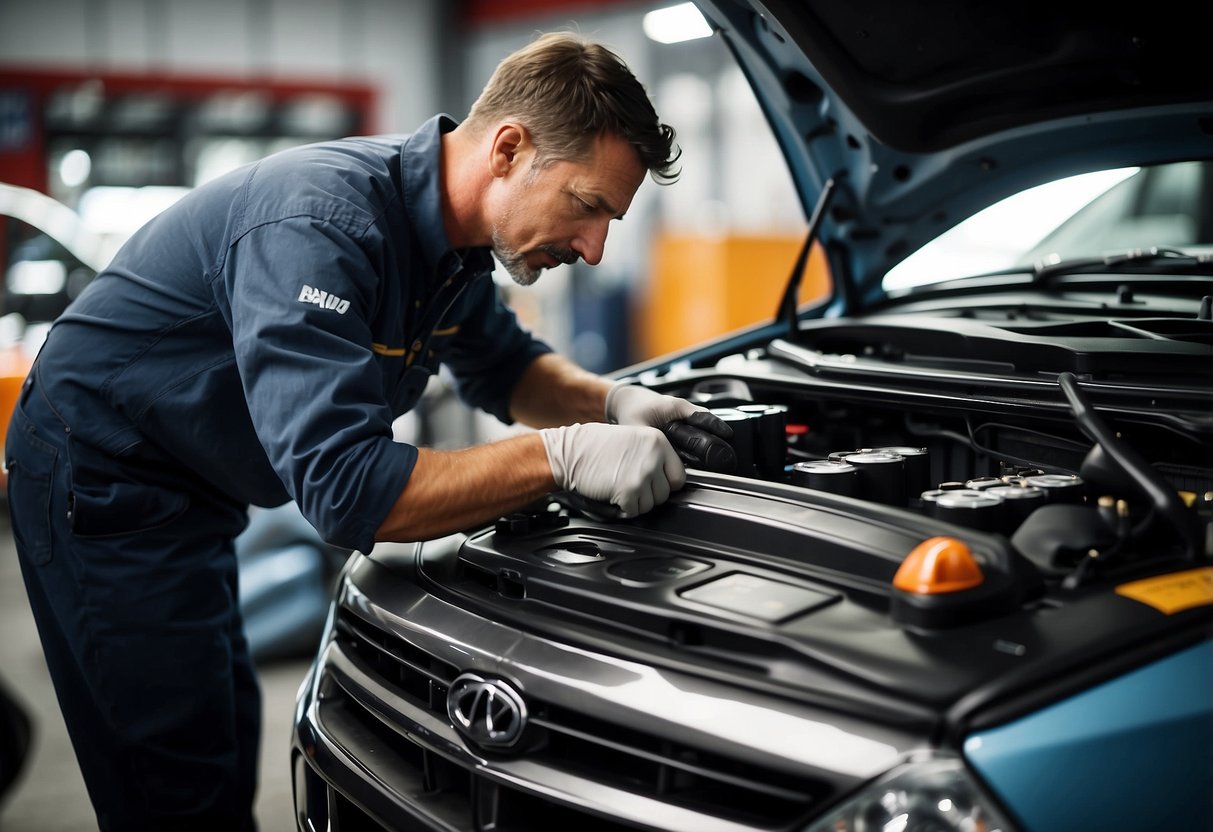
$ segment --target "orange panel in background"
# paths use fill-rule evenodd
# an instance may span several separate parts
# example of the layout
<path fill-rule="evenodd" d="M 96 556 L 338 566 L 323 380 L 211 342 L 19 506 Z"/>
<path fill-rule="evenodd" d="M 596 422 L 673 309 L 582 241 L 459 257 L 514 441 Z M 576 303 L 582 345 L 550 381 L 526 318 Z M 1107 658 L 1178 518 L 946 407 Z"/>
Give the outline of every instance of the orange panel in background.
<path fill-rule="evenodd" d="M 751 324 L 773 319 L 803 241 L 803 236 L 709 236 L 661 234 L 654 241 L 650 282 L 637 318 L 635 353 L 638 361 L 682 349 Z M 824 253 L 815 242 L 800 289 L 800 304 L 827 296 L 831 284 Z"/>
<path fill-rule="evenodd" d="M 6 435 L 10 419 L 23 383 L 32 363 L 20 345 L 11 345 L 0 349 L 0 445 Z M 0 487 L 6 483 L 6 474 L 0 471 Z"/>

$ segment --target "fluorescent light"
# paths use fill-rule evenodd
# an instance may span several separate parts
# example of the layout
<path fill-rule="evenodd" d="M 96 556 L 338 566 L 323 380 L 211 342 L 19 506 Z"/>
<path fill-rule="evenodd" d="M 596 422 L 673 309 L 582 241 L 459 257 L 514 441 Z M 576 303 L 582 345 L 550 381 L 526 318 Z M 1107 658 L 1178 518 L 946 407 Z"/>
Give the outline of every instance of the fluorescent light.
<path fill-rule="evenodd" d="M 60 163 L 59 172 L 60 179 L 66 187 L 73 188 L 78 187 L 86 182 L 91 172 L 91 159 L 88 153 L 81 149 L 74 149 L 67 152 L 63 157 Z"/>
<path fill-rule="evenodd" d="M 643 26 L 645 34 L 651 39 L 660 43 L 669 44 L 711 36 L 712 30 L 693 2 L 686 2 L 677 5 L 652 11 L 644 15 Z"/>
<path fill-rule="evenodd" d="M 51 295 L 62 291 L 66 285 L 67 279 L 66 264 L 57 260 L 20 260 L 11 265 L 7 275 L 8 290 L 14 294 L 27 295 Z"/>

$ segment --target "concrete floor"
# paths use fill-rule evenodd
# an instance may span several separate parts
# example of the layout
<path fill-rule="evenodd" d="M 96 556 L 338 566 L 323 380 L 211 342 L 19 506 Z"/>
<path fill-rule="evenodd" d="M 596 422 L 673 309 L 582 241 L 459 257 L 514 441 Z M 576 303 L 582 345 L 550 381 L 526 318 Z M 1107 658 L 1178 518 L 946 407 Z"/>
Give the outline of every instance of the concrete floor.
<path fill-rule="evenodd" d="M 31 752 L 19 780 L 0 804 L 0 829 L 4 832 L 78 832 L 96 828 L 96 821 L 60 715 L 27 602 L 4 507 L 0 505 L 0 675 L 33 718 L 35 735 Z M 308 666 L 307 659 L 276 662 L 260 669 L 264 711 L 261 770 L 256 812 L 261 832 L 291 832 L 294 828 L 288 749 L 295 694 Z"/>

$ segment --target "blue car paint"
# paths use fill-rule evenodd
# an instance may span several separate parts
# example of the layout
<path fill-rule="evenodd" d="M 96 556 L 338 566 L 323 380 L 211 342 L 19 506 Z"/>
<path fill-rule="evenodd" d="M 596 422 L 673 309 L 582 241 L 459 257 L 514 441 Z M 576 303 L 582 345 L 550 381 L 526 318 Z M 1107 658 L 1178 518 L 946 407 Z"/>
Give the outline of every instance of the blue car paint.
<path fill-rule="evenodd" d="M 1213 830 L 1213 641 L 1206 641 L 1008 724 L 970 737 L 963 748 L 971 765 L 1016 815 L 1027 832 L 1186 830 Z"/>

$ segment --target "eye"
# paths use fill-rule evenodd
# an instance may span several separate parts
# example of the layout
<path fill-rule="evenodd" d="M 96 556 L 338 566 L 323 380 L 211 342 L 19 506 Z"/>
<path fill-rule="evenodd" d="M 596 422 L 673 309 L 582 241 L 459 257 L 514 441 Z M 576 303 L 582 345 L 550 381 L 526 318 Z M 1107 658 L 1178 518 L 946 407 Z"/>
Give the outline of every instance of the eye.
<path fill-rule="evenodd" d="M 574 196 L 575 205 L 580 212 L 584 214 L 590 214 L 594 212 L 595 206 L 578 197 Z"/>

